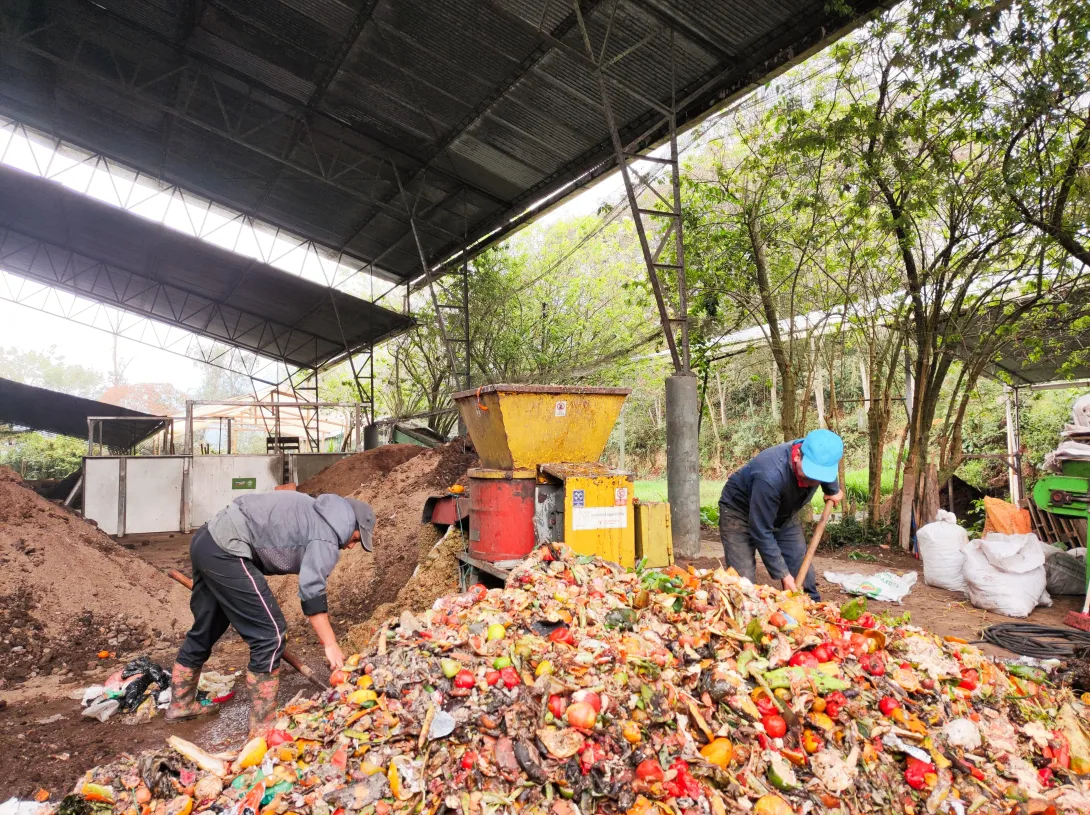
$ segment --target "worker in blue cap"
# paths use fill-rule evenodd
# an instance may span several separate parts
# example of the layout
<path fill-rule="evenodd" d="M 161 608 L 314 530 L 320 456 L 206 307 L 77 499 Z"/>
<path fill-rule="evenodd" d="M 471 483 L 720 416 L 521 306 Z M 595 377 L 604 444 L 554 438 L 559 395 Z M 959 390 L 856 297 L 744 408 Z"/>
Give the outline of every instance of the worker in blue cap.
<path fill-rule="evenodd" d="M 805 438 L 781 444 L 762 451 L 730 477 L 724 487 L 719 502 L 721 539 L 727 564 L 753 582 L 756 578 L 755 553 L 759 552 L 766 569 L 774 580 L 780 581 L 785 590 L 797 590 L 795 576 L 805 556 L 807 545 L 799 517 L 799 511 L 806 507 L 820 484 L 827 501 L 839 504 L 843 497 L 838 481 L 838 466 L 843 453 L 843 440 L 836 434 L 824 428 L 809 432 Z M 811 565 L 802 587 L 811 598 L 818 600 L 815 571 Z"/>

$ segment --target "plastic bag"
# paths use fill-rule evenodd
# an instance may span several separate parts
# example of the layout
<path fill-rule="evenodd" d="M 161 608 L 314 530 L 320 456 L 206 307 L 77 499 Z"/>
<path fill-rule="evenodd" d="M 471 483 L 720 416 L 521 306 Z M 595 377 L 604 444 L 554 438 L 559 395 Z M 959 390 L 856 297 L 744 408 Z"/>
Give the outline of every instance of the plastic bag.
<path fill-rule="evenodd" d="M 88 706 L 82 712 L 83 716 L 97 719 L 101 722 L 105 722 L 118 710 L 120 703 L 118 699 L 103 699 Z"/>
<path fill-rule="evenodd" d="M 968 535 L 957 523 L 956 516 L 944 510 L 939 510 L 935 521 L 920 528 L 917 532 L 917 539 L 920 557 L 923 562 L 923 577 L 925 584 L 936 587 L 964 594 L 967 590 L 964 574 L 964 550 L 968 543 Z"/>
<path fill-rule="evenodd" d="M 160 689 L 170 688 L 170 676 L 162 667 L 151 661 L 148 656 L 142 656 L 127 664 L 121 672 L 121 677 L 125 680 L 120 697 L 120 711 L 130 712 L 135 710 L 141 705 L 149 688 L 153 684 L 158 685 Z"/>
<path fill-rule="evenodd" d="M 1046 590 L 1045 559 L 1044 547 L 1034 534 L 1006 535 L 991 533 L 980 540 L 971 542 L 965 549 L 965 575 L 969 599 L 977 607 L 1012 617 L 1027 617 L 1038 604 L 1051 606 L 1051 600 Z"/>
<path fill-rule="evenodd" d="M 1011 535 L 1030 534 L 1032 530 L 1032 520 L 1028 510 L 1019 508 L 1008 502 L 985 495 L 983 502 L 986 517 L 984 531 L 986 537 L 992 533 Z"/>
<path fill-rule="evenodd" d="M 44 809 L 48 806 L 45 804 L 27 800 L 21 800 L 13 797 L 0 804 L 0 815 L 33 815 L 39 811 Z"/>
<path fill-rule="evenodd" d="M 1051 546 L 1046 549 L 1045 569 L 1046 577 L 1046 589 L 1050 595 L 1082 595 L 1086 591 L 1086 548 L 1067 550 Z"/>
<path fill-rule="evenodd" d="M 823 575 L 828 582 L 839 584 L 849 594 L 863 595 L 874 600 L 899 603 L 908 595 L 917 578 L 917 572 L 909 572 L 901 576 L 888 572 L 879 572 L 870 576 L 857 573 L 849 574 L 827 572 Z"/>

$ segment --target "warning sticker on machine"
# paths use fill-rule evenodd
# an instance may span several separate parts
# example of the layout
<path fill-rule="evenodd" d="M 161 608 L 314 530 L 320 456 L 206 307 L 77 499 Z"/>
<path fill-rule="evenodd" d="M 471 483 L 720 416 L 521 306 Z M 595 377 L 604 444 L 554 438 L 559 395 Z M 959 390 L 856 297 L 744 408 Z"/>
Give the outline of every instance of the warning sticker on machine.
<path fill-rule="evenodd" d="M 572 527 L 573 531 L 586 530 L 627 528 L 627 508 L 623 506 L 597 507 L 573 507 L 572 514 Z"/>

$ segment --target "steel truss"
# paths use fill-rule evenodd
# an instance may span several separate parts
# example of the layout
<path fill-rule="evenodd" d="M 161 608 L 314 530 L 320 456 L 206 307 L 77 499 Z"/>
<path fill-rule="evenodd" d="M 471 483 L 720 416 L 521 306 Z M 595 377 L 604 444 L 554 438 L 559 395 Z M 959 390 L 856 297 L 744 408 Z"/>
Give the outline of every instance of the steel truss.
<path fill-rule="evenodd" d="M 317 372 L 269 357 L 255 349 L 268 341 L 282 354 L 303 349 L 306 342 L 292 336 L 292 329 L 233 309 L 22 234 L 0 227 L 0 298 L 169 353 L 243 375 L 258 383 L 274 387 L 290 385 L 300 401 L 317 401 Z M 375 279 L 386 279 L 355 259 L 213 203 L 207 199 L 0 116 L 0 161 L 196 238 L 295 275 L 375 301 L 386 296 L 395 286 L 387 287 L 375 298 Z M 230 345 L 132 310 L 132 301 L 150 301 L 168 309 L 173 320 L 217 320 L 239 335 L 259 333 L 257 343 Z M 368 422 L 373 414 L 373 347 L 351 350 L 346 343 L 345 352 Z M 308 424 L 308 440 L 316 446 L 318 418 L 315 414 Z M 112 303 L 80 296 L 93 293 L 99 299 L 105 291 Z M 359 274 L 366 279 L 346 285 Z M 361 290 L 369 281 L 370 297 Z"/>
<path fill-rule="evenodd" d="M 596 48 L 585 16 L 580 11 L 579 0 L 573 0 L 586 52 L 582 59 L 592 64 L 601 99 L 601 108 L 609 130 L 615 156 L 622 178 L 648 276 L 656 302 L 662 328 L 676 373 L 691 372 L 686 278 L 680 186 L 681 178 L 677 137 L 676 61 L 674 50 L 674 33 L 672 29 L 660 32 L 614 54 L 610 53 L 613 16 L 620 2 L 614 0 L 608 23 Z M 656 40 L 661 32 L 669 36 L 671 74 L 670 78 L 671 96 L 668 106 L 637 94 L 607 73 L 607 69 Z M 613 110 L 611 88 L 639 99 L 660 114 L 660 118 L 631 143 L 624 144 Z M 664 194 L 636 168 L 640 165 L 668 169 L 670 190 Z M 655 146 L 650 143 L 651 134 L 660 133 L 664 128 L 667 135 L 665 156 L 644 152 Z M 654 195 L 649 206 L 641 206 L 633 177 Z M 663 255 L 672 242 L 673 256 L 669 262 L 663 260 Z M 673 275 L 673 286 L 668 286 L 663 275 Z"/>
<path fill-rule="evenodd" d="M 317 401 L 316 383 L 318 371 L 295 366 L 200 336 L 191 332 L 97 301 L 75 295 L 68 291 L 17 275 L 0 268 L 0 299 L 159 350 L 247 377 L 253 382 L 277 388 L 289 385 L 301 401 Z M 373 421 L 373 348 L 367 347 L 354 352 L 348 359 L 367 421 Z"/>
<path fill-rule="evenodd" d="M 368 289 L 369 300 L 375 301 L 375 279 L 385 284 L 385 288 L 398 281 L 373 262 L 367 263 L 295 235 L 285 230 L 215 203 L 210 199 L 166 182 L 155 176 L 128 167 L 113 160 L 0 115 L 0 163 L 15 167 L 201 240 L 292 274 L 364 297 L 362 289 Z M 358 276 L 363 280 L 346 286 Z"/>
<path fill-rule="evenodd" d="M 74 295 L 68 291 L 0 269 L 0 299 L 17 304 L 153 348 L 246 376 L 265 385 L 276 386 L 299 370 L 293 366 L 200 336 L 180 328 L 156 321 L 101 302 Z"/>
<path fill-rule="evenodd" d="M 330 115 L 207 64 L 172 43 L 155 43 L 175 50 L 169 58 L 134 63 L 128 50 L 111 47 L 109 39 L 82 34 L 96 26 L 79 26 L 75 35 L 55 36 L 54 25 L 36 25 L 26 10 L 19 18 L 6 14 L 0 5 L 0 44 L 51 62 L 61 71 L 78 72 L 82 81 L 96 83 L 124 97 L 133 98 L 186 124 L 246 148 L 280 167 L 272 183 L 286 171 L 313 179 L 371 208 L 367 220 L 381 213 L 401 220 L 395 193 L 380 197 L 360 190 L 359 179 L 366 179 L 373 186 L 392 186 L 392 177 L 383 174 L 385 164 L 423 175 L 426 171 L 445 185 L 457 184 L 494 205 L 506 206 L 506 202 L 480 187 L 438 167 L 434 159 L 421 168 L 419 160 L 378 139 L 352 130 Z M 82 56 L 91 52 L 110 55 L 115 74 L 83 70 Z M 442 240 L 460 242 L 463 236 L 432 222 L 417 226 Z M 208 100 L 215 99 L 215 110 L 210 109 Z M 73 14 L 82 13 L 78 6 L 73 6 Z M 381 270 L 374 266 L 373 273 L 381 276 Z M 169 148 L 169 136 L 165 140 L 164 151 Z"/>

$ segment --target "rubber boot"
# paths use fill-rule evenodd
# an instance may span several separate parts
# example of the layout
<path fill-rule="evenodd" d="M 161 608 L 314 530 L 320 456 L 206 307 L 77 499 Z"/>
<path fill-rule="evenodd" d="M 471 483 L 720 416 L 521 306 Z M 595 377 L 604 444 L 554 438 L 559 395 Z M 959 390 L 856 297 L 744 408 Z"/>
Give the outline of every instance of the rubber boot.
<path fill-rule="evenodd" d="M 197 700 L 197 696 L 200 673 L 200 669 L 194 669 L 175 663 L 172 668 L 171 685 L 171 701 L 165 716 L 166 721 L 181 721 L 216 712 L 218 711 L 218 705 L 201 705 Z"/>
<path fill-rule="evenodd" d="M 247 670 L 246 683 L 251 698 L 250 727 L 249 738 L 264 737 L 272 727 L 276 719 L 277 697 L 279 682 L 279 670 L 269 673 L 255 673 Z"/>

